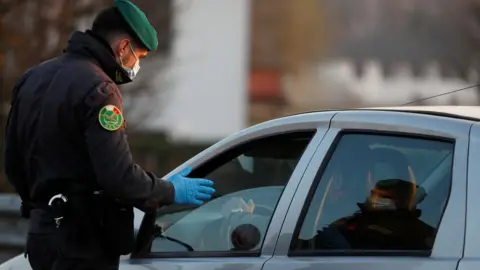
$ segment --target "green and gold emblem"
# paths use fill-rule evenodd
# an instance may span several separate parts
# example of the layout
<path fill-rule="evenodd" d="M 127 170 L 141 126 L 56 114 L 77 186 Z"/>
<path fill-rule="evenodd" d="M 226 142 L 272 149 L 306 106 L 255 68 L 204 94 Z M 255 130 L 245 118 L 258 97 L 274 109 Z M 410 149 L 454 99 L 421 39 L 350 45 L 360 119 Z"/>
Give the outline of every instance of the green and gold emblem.
<path fill-rule="evenodd" d="M 116 106 L 112 105 L 107 105 L 102 108 L 99 113 L 99 117 L 98 117 L 100 125 L 105 129 L 111 131 L 115 131 L 119 129 L 122 125 L 124 121 L 123 116 L 121 112 Z"/>
<path fill-rule="evenodd" d="M 122 83 L 123 81 L 121 73 L 117 70 L 115 73 L 115 77 L 116 83 Z"/>

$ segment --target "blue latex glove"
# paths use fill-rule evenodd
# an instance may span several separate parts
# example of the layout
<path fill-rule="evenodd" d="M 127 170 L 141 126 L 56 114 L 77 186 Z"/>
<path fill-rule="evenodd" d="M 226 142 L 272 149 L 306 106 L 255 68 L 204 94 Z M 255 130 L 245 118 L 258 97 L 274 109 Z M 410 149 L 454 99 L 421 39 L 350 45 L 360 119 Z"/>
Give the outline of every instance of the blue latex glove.
<path fill-rule="evenodd" d="M 185 177 L 193 170 L 190 168 L 186 168 L 181 172 L 172 176 L 172 177 L 167 180 L 172 183 L 174 187 L 175 191 L 174 202 L 177 204 L 185 204 L 202 205 L 204 201 L 210 199 L 212 194 L 215 193 L 215 189 L 211 187 L 215 184 L 210 180 L 199 178 L 191 178 Z"/>

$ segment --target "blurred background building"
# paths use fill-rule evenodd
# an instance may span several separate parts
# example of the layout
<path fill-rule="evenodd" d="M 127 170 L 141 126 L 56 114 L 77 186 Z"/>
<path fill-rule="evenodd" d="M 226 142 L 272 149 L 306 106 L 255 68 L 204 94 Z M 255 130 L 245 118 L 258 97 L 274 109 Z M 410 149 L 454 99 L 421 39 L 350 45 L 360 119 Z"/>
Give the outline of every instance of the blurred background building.
<path fill-rule="evenodd" d="M 478 0 L 304 0 L 300 1 L 284 0 L 131 0 L 143 9 L 157 29 L 160 40 L 160 49 L 140 64 L 142 68 L 134 83 L 122 87 L 130 144 L 137 162 L 146 169 L 162 175 L 211 144 L 250 125 L 288 114 L 312 110 L 368 106 L 397 105 L 479 83 L 480 7 Z M 5 0 L 0 3 L 0 124 L 4 127 L 9 107 L 11 89 L 16 79 L 31 66 L 62 53 L 68 39 L 73 31 L 87 29 L 98 11 L 111 4 L 112 0 Z M 480 101 L 479 88 L 465 91 L 413 104 L 440 104 L 477 105 Z M 12 192 L 3 174 L 0 180 L 0 192 Z"/>

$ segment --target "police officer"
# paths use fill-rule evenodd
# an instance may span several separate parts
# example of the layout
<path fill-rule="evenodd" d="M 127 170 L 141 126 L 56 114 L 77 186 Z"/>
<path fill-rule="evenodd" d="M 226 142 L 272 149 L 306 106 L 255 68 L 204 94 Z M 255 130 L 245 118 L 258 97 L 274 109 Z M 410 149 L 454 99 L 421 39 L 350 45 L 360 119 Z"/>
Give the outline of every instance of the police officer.
<path fill-rule="evenodd" d="M 133 206 L 146 211 L 154 211 L 160 206 L 172 204 L 200 205 L 215 192 L 212 181 L 198 178 L 187 178 L 190 168 L 165 181 L 143 170 L 133 162 L 126 137 L 121 94 L 117 85 L 131 82 L 139 72 L 141 60 L 151 51 L 155 51 L 158 45 L 157 34 L 142 11 L 128 0 L 116 0 L 113 6 L 103 11 L 96 17 L 90 30 L 74 33 L 69 40 L 67 48 L 61 56 L 39 64 L 26 72 L 15 85 L 6 131 L 4 159 L 6 175 L 22 199 L 22 215 L 31 220 L 25 252 L 33 269 L 118 269 L 120 255 L 130 253 L 133 248 Z"/>

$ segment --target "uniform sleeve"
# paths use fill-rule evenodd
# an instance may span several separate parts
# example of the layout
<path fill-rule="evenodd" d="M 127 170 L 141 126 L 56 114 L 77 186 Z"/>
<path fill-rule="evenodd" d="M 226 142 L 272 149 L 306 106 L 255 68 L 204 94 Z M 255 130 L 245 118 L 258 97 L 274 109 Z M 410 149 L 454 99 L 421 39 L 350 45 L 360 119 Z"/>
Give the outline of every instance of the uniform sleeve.
<path fill-rule="evenodd" d="M 9 112 L 5 129 L 4 152 L 4 163 L 5 173 L 9 182 L 11 183 L 22 200 L 22 202 L 26 203 L 30 201 L 29 187 L 26 174 L 26 170 L 22 156 L 22 152 L 18 141 L 17 126 L 18 122 L 17 115 L 18 106 L 16 105 L 16 101 L 19 89 L 26 77 L 26 74 L 17 83 L 12 92 L 13 96 L 11 104 L 11 108 Z"/>
<path fill-rule="evenodd" d="M 17 112 L 16 114 L 17 106 L 12 106 L 8 116 L 6 127 L 6 131 L 4 145 L 4 161 L 5 173 L 9 181 L 15 189 L 21 198 L 23 202 L 30 202 L 29 189 L 26 177 L 24 164 L 19 147 L 16 131 L 17 129 Z"/>
<path fill-rule="evenodd" d="M 92 164 L 96 174 L 98 183 L 109 196 L 130 202 L 141 209 L 154 209 L 159 206 L 173 203 L 174 189 L 171 183 L 157 177 L 153 174 L 145 171 L 133 162 L 126 136 L 123 123 L 122 100 L 118 87 L 114 83 L 105 82 L 93 89 L 86 97 L 84 102 L 85 108 L 84 113 L 85 139 Z"/>

